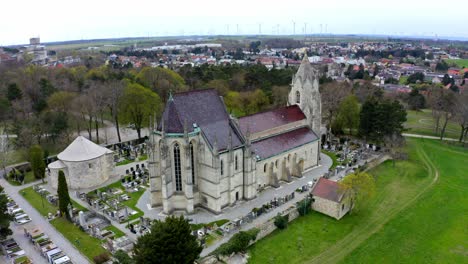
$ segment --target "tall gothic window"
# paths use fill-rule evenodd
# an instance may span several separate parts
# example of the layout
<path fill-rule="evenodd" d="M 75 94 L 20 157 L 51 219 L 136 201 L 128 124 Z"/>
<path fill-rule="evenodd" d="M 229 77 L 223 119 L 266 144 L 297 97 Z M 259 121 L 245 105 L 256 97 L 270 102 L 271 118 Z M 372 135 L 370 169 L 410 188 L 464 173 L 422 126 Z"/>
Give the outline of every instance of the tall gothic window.
<path fill-rule="evenodd" d="M 192 183 L 195 184 L 195 172 L 194 155 L 194 150 L 193 145 L 194 144 L 190 143 L 190 153 L 191 169 L 192 179 Z"/>
<path fill-rule="evenodd" d="M 296 91 L 296 103 L 299 104 L 300 104 L 300 92 L 298 91 Z"/>
<path fill-rule="evenodd" d="M 174 167 L 175 177 L 176 191 L 182 191 L 182 186 L 181 169 L 180 150 L 180 148 L 178 144 L 176 143 L 174 146 Z"/>
<path fill-rule="evenodd" d="M 222 176 L 224 173 L 224 164 L 222 159 L 220 162 L 220 172 Z"/>
<path fill-rule="evenodd" d="M 239 170 L 238 169 L 238 157 L 236 154 L 235 159 L 235 171 Z"/>

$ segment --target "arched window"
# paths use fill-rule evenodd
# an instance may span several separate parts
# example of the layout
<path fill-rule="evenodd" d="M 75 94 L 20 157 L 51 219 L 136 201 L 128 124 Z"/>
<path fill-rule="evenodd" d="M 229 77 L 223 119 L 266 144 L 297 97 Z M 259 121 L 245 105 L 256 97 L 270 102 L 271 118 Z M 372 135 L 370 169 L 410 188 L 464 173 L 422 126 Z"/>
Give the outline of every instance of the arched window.
<path fill-rule="evenodd" d="M 182 191 L 182 186 L 181 169 L 180 152 L 180 148 L 178 144 L 176 143 L 174 146 L 174 171 L 175 177 L 176 191 Z"/>
<path fill-rule="evenodd" d="M 267 168 L 267 164 L 264 164 L 264 173 L 266 173 Z"/>
<path fill-rule="evenodd" d="M 220 172 L 222 176 L 224 173 L 224 164 L 222 159 L 220 162 Z"/>
<path fill-rule="evenodd" d="M 298 91 L 296 91 L 296 103 L 299 104 L 300 104 L 300 92 Z"/>
<path fill-rule="evenodd" d="M 275 163 L 275 167 L 278 168 L 278 160 L 276 160 Z"/>
<path fill-rule="evenodd" d="M 195 184 L 195 172 L 194 155 L 194 150 L 193 145 L 194 144 L 190 143 L 190 159 L 191 169 L 192 183 Z"/>
<path fill-rule="evenodd" d="M 239 170 L 238 169 L 238 157 L 236 154 L 235 159 L 235 171 Z"/>

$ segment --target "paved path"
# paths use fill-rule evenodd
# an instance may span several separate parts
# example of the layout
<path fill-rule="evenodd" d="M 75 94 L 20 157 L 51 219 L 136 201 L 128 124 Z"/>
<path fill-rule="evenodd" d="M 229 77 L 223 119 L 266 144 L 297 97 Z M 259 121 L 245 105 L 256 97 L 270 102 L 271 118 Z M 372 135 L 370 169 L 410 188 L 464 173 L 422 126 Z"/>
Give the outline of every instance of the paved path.
<path fill-rule="evenodd" d="M 71 259 L 75 263 L 89 263 L 88 259 L 84 256 L 64 237 L 35 209 L 19 194 L 19 190 L 33 185 L 39 182 L 35 182 L 20 186 L 13 186 L 8 183 L 3 177 L 3 170 L 0 173 L 0 185 L 4 187 L 5 192 L 29 215 L 32 220 L 31 225 L 39 227 L 43 232 L 49 236 L 52 241 L 62 249 Z"/>
<path fill-rule="evenodd" d="M 422 138 L 429 139 L 433 139 L 440 140 L 440 137 L 432 136 L 423 135 L 415 134 L 403 133 L 402 135 L 406 137 Z M 448 141 L 458 141 L 458 139 L 450 138 L 448 138 L 444 137 L 443 140 Z"/>

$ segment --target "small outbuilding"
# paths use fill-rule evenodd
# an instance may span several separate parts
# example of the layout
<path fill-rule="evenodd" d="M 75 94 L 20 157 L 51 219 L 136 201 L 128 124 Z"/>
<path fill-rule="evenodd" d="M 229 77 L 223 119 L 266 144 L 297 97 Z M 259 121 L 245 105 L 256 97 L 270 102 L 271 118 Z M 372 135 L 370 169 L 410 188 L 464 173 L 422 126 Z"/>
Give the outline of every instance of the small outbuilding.
<path fill-rule="evenodd" d="M 338 220 L 342 218 L 352 207 L 352 203 L 351 199 L 346 199 L 346 193 L 340 190 L 339 183 L 322 177 L 318 181 L 313 188 L 311 192 L 314 200 L 312 204 L 312 209 L 314 210 L 332 217 Z"/>
<path fill-rule="evenodd" d="M 96 187 L 107 181 L 112 174 L 115 166 L 113 159 L 113 151 L 96 144 L 82 136 L 78 136 L 65 150 L 57 155 L 58 160 L 49 164 L 48 166 L 49 172 L 49 184 L 56 190 L 58 182 L 58 173 L 61 169 L 66 177 L 69 189 L 86 189 Z"/>

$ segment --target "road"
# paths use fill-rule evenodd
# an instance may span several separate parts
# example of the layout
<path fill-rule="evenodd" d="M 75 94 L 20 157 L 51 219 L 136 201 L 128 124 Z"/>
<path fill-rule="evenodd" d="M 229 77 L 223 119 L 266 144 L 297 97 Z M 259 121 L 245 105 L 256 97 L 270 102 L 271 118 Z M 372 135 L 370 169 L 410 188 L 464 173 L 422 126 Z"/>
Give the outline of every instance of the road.
<path fill-rule="evenodd" d="M 38 183 L 35 182 L 20 186 L 13 186 L 8 183 L 3 177 L 3 170 L 0 173 L 0 185 L 4 187 L 5 192 L 29 215 L 32 220 L 29 224 L 33 226 L 39 227 L 44 233 L 48 235 L 50 239 L 66 253 L 71 259 L 75 263 L 90 263 L 88 259 L 83 255 L 65 238 L 36 210 L 19 194 L 19 190 L 29 187 Z M 18 241 L 23 249 L 27 250 L 27 246 L 23 247 L 24 241 L 18 239 Z M 15 236 L 18 236 L 17 229 Z M 35 259 L 38 257 L 37 256 L 31 257 Z M 16 225 L 13 222 L 12 225 Z M 29 255 L 33 256 L 34 254 Z"/>
<path fill-rule="evenodd" d="M 440 137 L 433 136 L 429 136 L 425 135 L 415 134 L 403 133 L 402 135 L 406 137 L 422 138 L 429 139 L 433 139 L 440 140 Z M 448 141 L 459 141 L 458 139 L 450 138 L 448 138 L 444 137 L 443 140 Z"/>

